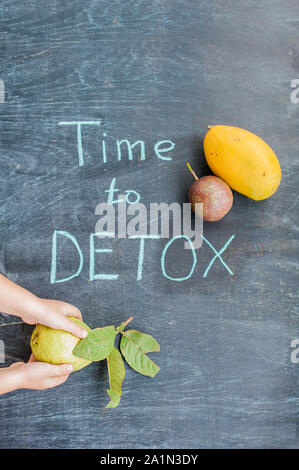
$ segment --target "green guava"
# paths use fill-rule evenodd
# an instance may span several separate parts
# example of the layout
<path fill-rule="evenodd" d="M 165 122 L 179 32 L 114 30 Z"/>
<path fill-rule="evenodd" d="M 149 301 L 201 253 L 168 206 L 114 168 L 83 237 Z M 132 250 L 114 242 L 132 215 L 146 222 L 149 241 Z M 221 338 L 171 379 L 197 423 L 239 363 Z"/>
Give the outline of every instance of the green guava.
<path fill-rule="evenodd" d="M 72 364 L 75 372 L 89 365 L 92 361 L 87 359 L 78 357 L 73 354 L 73 350 L 80 340 L 80 338 L 76 337 L 70 333 L 62 330 L 53 329 L 43 325 L 38 324 L 33 331 L 30 344 L 34 356 L 36 361 L 54 364 Z M 77 318 L 73 317 L 68 317 L 69 319 L 83 327 L 89 332 L 92 330 L 83 322 Z"/>

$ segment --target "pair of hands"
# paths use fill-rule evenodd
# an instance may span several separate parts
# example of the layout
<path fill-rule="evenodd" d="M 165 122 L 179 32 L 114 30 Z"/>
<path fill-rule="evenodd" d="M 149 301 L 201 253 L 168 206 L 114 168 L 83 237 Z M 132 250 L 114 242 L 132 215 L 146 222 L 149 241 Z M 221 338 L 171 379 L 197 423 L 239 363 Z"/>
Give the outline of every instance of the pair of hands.
<path fill-rule="evenodd" d="M 71 364 L 56 365 L 40 362 L 36 362 L 32 354 L 28 363 L 18 362 L 11 365 L 8 369 L 13 376 L 14 382 L 14 388 L 24 388 L 41 390 L 57 386 L 65 382 L 68 378 L 73 369 Z M 55 329 L 59 329 L 67 331 L 80 338 L 87 337 L 87 331 L 67 318 L 67 316 L 71 316 L 76 317 L 82 320 L 81 312 L 73 305 L 60 301 L 45 299 L 41 299 L 36 297 L 29 313 L 25 313 L 21 317 L 24 322 L 30 324 L 34 324 L 39 323 Z"/>

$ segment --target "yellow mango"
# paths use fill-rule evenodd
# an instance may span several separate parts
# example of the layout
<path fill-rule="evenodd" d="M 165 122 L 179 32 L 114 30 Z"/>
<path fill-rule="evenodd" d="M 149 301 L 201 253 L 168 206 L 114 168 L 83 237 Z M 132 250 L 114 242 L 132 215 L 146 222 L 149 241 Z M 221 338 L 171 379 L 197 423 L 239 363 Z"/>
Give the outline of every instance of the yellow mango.
<path fill-rule="evenodd" d="M 204 140 L 204 151 L 209 166 L 213 173 L 224 180 L 231 188 L 241 193 L 254 200 L 262 200 L 267 198 L 274 194 L 280 184 L 281 178 L 281 170 L 279 162 L 275 154 L 266 142 L 254 134 L 246 130 L 230 126 L 221 125 L 217 125 L 209 128 Z"/>

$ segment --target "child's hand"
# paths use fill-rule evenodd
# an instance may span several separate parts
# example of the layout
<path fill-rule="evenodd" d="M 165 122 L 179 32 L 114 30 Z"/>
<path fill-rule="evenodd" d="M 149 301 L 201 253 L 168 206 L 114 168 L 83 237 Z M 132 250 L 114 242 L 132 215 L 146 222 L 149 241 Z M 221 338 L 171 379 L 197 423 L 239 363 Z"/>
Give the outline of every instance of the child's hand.
<path fill-rule="evenodd" d="M 72 305 L 64 302 L 39 298 L 25 289 L 9 280 L 0 274 L 0 312 L 17 316 L 22 318 L 24 322 L 31 324 L 39 323 L 55 329 L 59 329 L 67 331 L 80 338 L 86 337 L 88 333 L 85 329 L 66 318 L 68 316 L 73 316 L 83 320 L 80 311 Z"/>
<path fill-rule="evenodd" d="M 64 330 L 69 332 L 78 337 L 82 338 L 86 337 L 88 333 L 85 329 L 68 319 L 67 316 L 72 316 L 82 320 L 81 312 L 73 305 L 61 301 L 38 298 L 35 299 L 34 306 L 29 313 L 22 315 L 22 319 L 25 323 L 32 324 L 39 323 L 55 329 Z"/>
<path fill-rule="evenodd" d="M 68 378 L 74 367 L 70 364 L 56 365 L 40 362 L 35 362 L 35 361 L 32 355 L 28 363 L 18 362 L 13 364 L 6 370 L 13 374 L 12 380 L 16 384 L 15 388 L 22 388 L 38 390 L 42 390 L 55 387 L 64 383 Z"/>

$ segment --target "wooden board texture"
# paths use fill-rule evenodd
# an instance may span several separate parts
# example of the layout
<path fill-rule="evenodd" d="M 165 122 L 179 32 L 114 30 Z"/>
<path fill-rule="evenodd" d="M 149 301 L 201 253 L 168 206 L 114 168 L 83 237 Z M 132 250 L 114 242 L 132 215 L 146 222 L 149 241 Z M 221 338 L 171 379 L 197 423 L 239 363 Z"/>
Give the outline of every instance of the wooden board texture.
<path fill-rule="evenodd" d="M 0 271 L 39 296 L 69 301 L 79 307 L 90 327 L 119 323 L 133 314 L 133 327 L 154 335 L 162 346 L 155 359 L 162 369 L 155 379 L 144 378 L 128 368 L 121 405 L 115 410 L 106 411 L 108 379 L 104 361 L 72 375 L 62 387 L 44 391 L 21 390 L 0 397 L 0 448 L 287 448 L 299 448 L 298 404 L 298 364 L 291 363 L 291 341 L 299 336 L 298 311 L 298 184 L 299 105 L 290 100 L 292 80 L 299 78 L 299 5 L 297 0 L 234 1 L 228 0 L 60 0 L 1 1 L 0 10 L 0 79 L 5 83 L 5 102 L 0 104 Z M 184 162 L 189 161 L 199 175 L 210 174 L 202 152 L 206 125 L 222 123 L 244 127 L 264 138 L 279 156 L 282 168 L 282 185 L 271 199 L 258 203 L 235 193 L 234 208 L 219 224 L 204 224 L 204 236 L 218 252 L 232 235 L 236 235 L 222 255 L 233 276 L 217 257 L 206 277 L 202 277 L 215 253 L 206 242 L 197 252 L 198 261 L 192 277 L 181 283 L 163 277 L 160 262 L 166 240 L 146 240 L 142 280 L 137 280 L 139 240 L 97 240 L 97 246 L 113 249 L 113 253 L 96 255 L 97 272 L 119 274 L 117 281 L 89 281 L 89 235 L 95 231 L 95 205 L 106 200 L 111 179 L 116 178 L 116 189 L 139 191 L 142 202 L 186 202 L 191 179 Z M 55 230 L 67 231 L 77 239 L 85 258 L 81 275 L 67 282 L 50 284 L 52 236 Z M 6 355 L 2 367 L 29 357 L 32 326 L 20 324 L 0 328 Z M 175 278 L 189 273 L 191 256 L 178 240 L 167 252 L 167 272 Z M 135 147 L 133 160 L 117 160 L 116 139 L 143 140 L 147 156 L 142 162 Z M 84 166 L 78 167 L 76 126 L 58 125 L 67 121 L 100 121 L 100 126 L 82 126 Z M 77 253 L 66 243 L 60 275 L 78 265 Z M 158 159 L 153 146 L 161 140 L 171 140 L 176 146 L 168 155 L 172 160 Z M 102 140 L 107 141 L 107 163 L 103 163 Z M 1 325 L 15 320 L 1 314 Z"/>

